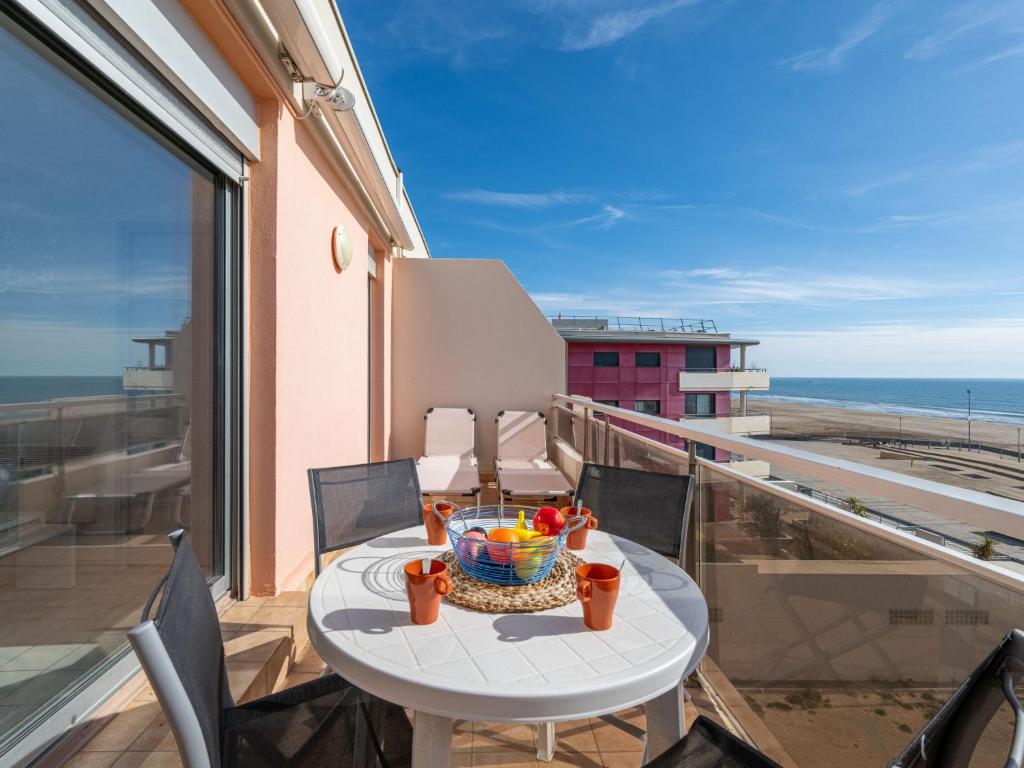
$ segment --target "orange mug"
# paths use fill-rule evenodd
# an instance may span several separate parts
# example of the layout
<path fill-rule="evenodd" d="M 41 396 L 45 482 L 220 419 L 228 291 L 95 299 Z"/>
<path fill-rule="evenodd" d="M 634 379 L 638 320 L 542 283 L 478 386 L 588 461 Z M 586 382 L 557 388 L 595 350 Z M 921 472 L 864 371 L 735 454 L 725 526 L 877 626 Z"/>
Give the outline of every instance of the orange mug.
<path fill-rule="evenodd" d="M 583 604 L 584 623 L 590 629 L 599 631 L 610 629 L 613 622 L 613 614 L 620 587 L 620 570 L 611 565 L 586 563 L 576 567 L 577 597 Z"/>
<path fill-rule="evenodd" d="M 422 558 L 408 562 L 404 567 L 406 582 L 406 590 L 412 620 L 414 624 L 432 624 L 437 620 L 442 596 L 446 595 L 452 590 L 452 582 L 448 574 L 447 565 L 442 561 L 434 559 L 429 560 L 429 572 L 424 572 Z"/>
<path fill-rule="evenodd" d="M 424 524 L 426 528 L 428 543 L 432 545 L 442 545 L 446 543 L 447 536 L 443 520 L 449 516 L 455 508 L 450 502 L 438 502 L 433 504 L 424 504 L 423 510 Z"/>
<path fill-rule="evenodd" d="M 574 550 L 580 550 L 585 548 L 587 540 L 587 534 L 589 529 L 598 529 L 598 522 L 597 518 L 593 517 L 590 508 L 583 507 L 580 511 L 580 514 L 587 518 L 586 522 L 571 532 L 567 538 L 567 548 Z M 577 508 L 569 506 L 561 508 L 561 514 L 568 524 L 576 516 Z"/>

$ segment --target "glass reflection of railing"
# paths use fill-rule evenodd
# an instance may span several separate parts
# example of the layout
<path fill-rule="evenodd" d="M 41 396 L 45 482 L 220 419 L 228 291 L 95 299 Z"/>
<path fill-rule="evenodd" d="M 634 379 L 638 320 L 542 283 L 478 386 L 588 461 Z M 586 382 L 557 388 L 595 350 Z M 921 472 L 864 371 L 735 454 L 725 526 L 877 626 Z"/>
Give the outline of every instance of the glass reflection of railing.
<path fill-rule="evenodd" d="M 132 453 L 167 444 L 182 436 L 187 418 L 185 398 L 177 394 L 127 396 L 123 395 L 65 398 L 42 402 L 0 404 L 0 463 L 10 468 L 21 477 L 46 473 L 67 462 L 97 454 L 121 451 Z"/>
<path fill-rule="evenodd" d="M 696 472 L 697 490 L 687 565 L 707 598 L 711 622 L 710 645 L 697 677 L 739 733 L 785 766 L 887 765 L 1011 627 L 1024 627 L 1024 577 L 1006 562 L 988 563 L 954 547 L 927 542 L 888 521 L 882 524 L 827 495 L 801 493 L 798 484 L 777 479 L 790 468 L 840 481 L 854 493 L 891 498 L 893 507 L 912 504 L 944 520 L 972 520 L 985 531 L 1019 526 L 1024 504 L 843 461 L 706 430 L 699 422 L 681 423 L 589 403 L 585 398 L 554 397 L 556 443 L 570 436 L 583 460 L 665 472 Z M 702 442 L 772 464 L 773 482 L 762 481 L 615 425 L 652 427 L 692 443 Z M 989 726 L 971 766 L 1003 765 L 1012 735 L 1012 712 L 1006 707 Z"/>

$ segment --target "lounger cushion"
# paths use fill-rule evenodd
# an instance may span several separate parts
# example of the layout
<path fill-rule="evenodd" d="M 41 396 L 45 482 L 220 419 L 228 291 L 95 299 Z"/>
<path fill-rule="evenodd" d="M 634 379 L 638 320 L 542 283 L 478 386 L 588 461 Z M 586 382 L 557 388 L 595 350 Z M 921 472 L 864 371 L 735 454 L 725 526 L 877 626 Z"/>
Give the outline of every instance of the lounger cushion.
<path fill-rule="evenodd" d="M 421 492 L 425 494 L 443 494 L 474 495 L 480 490 L 480 484 L 478 467 L 475 459 L 461 459 L 450 456 L 433 456 L 429 457 L 421 457 L 417 462 L 416 466 Z"/>
<path fill-rule="evenodd" d="M 538 497 L 571 495 L 574 487 L 559 470 L 548 462 L 540 460 L 530 462 L 502 460 L 498 462 L 498 482 L 503 494 L 509 496 L 523 496 Z"/>

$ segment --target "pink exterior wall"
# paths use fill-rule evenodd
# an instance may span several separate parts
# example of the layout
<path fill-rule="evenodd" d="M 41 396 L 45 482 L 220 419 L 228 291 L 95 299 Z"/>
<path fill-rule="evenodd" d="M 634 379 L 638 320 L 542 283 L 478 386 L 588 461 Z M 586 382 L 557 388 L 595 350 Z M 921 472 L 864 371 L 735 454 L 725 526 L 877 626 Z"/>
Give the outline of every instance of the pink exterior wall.
<path fill-rule="evenodd" d="M 567 382 L 569 393 L 589 397 L 598 400 L 617 400 L 622 408 L 633 409 L 636 400 L 658 400 L 661 404 L 661 416 L 676 421 L 685 414 L 685 392 L 679 389 L 679 371 L 685 367 L 685 344 L 657 344 L 624 342 L 612 343 L 568 342 L 568 359 Z M 660 431 L 635 426 L 631 428 L 639 434 L 679 447 L 685 441 Z M 661 356 L 661 368 L 636 368 L 635 363 L 636 352 L 658 352 Z M 593 367 L 594 352 L 617 352 L 619 356 L 619 367 Z M 731 392 L 716 392 L 716 413 L 729 414 Z M 716 347 L 716 363 L 719 368 L 729 367 L 730 349 L 728 345 Z M 716 449 L 716 459 L 723 460 L 729 457 L 729 452 Z"/>

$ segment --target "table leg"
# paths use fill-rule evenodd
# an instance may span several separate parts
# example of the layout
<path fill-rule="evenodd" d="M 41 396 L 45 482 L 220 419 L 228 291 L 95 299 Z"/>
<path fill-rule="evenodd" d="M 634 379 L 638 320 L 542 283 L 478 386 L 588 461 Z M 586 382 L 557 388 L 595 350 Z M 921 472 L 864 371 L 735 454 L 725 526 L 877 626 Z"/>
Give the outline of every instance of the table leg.
<path fill-rule="evenodd" d="M 684 696 L 682 683 L 646 704 L 646 715 L 647 737 L 645 763 L 655 759 L 682 738 L 685 732 L 684 711 Z"/>
<path fill-rule="evenodd" d="M 435 768 L 449 765 L 453 723 L 452 719 L 423 712 L 416 711 L 414 721 L 413 745 L 412 752 L 412 768 Z"/>
<path fill-rule="evenodd" d="M 552 722 L 543 722 L 536 725 L 537 749 L 537 759 L 541 761 L 548 762 L 552 761 L 555 749 L 555 724 Z"/>

